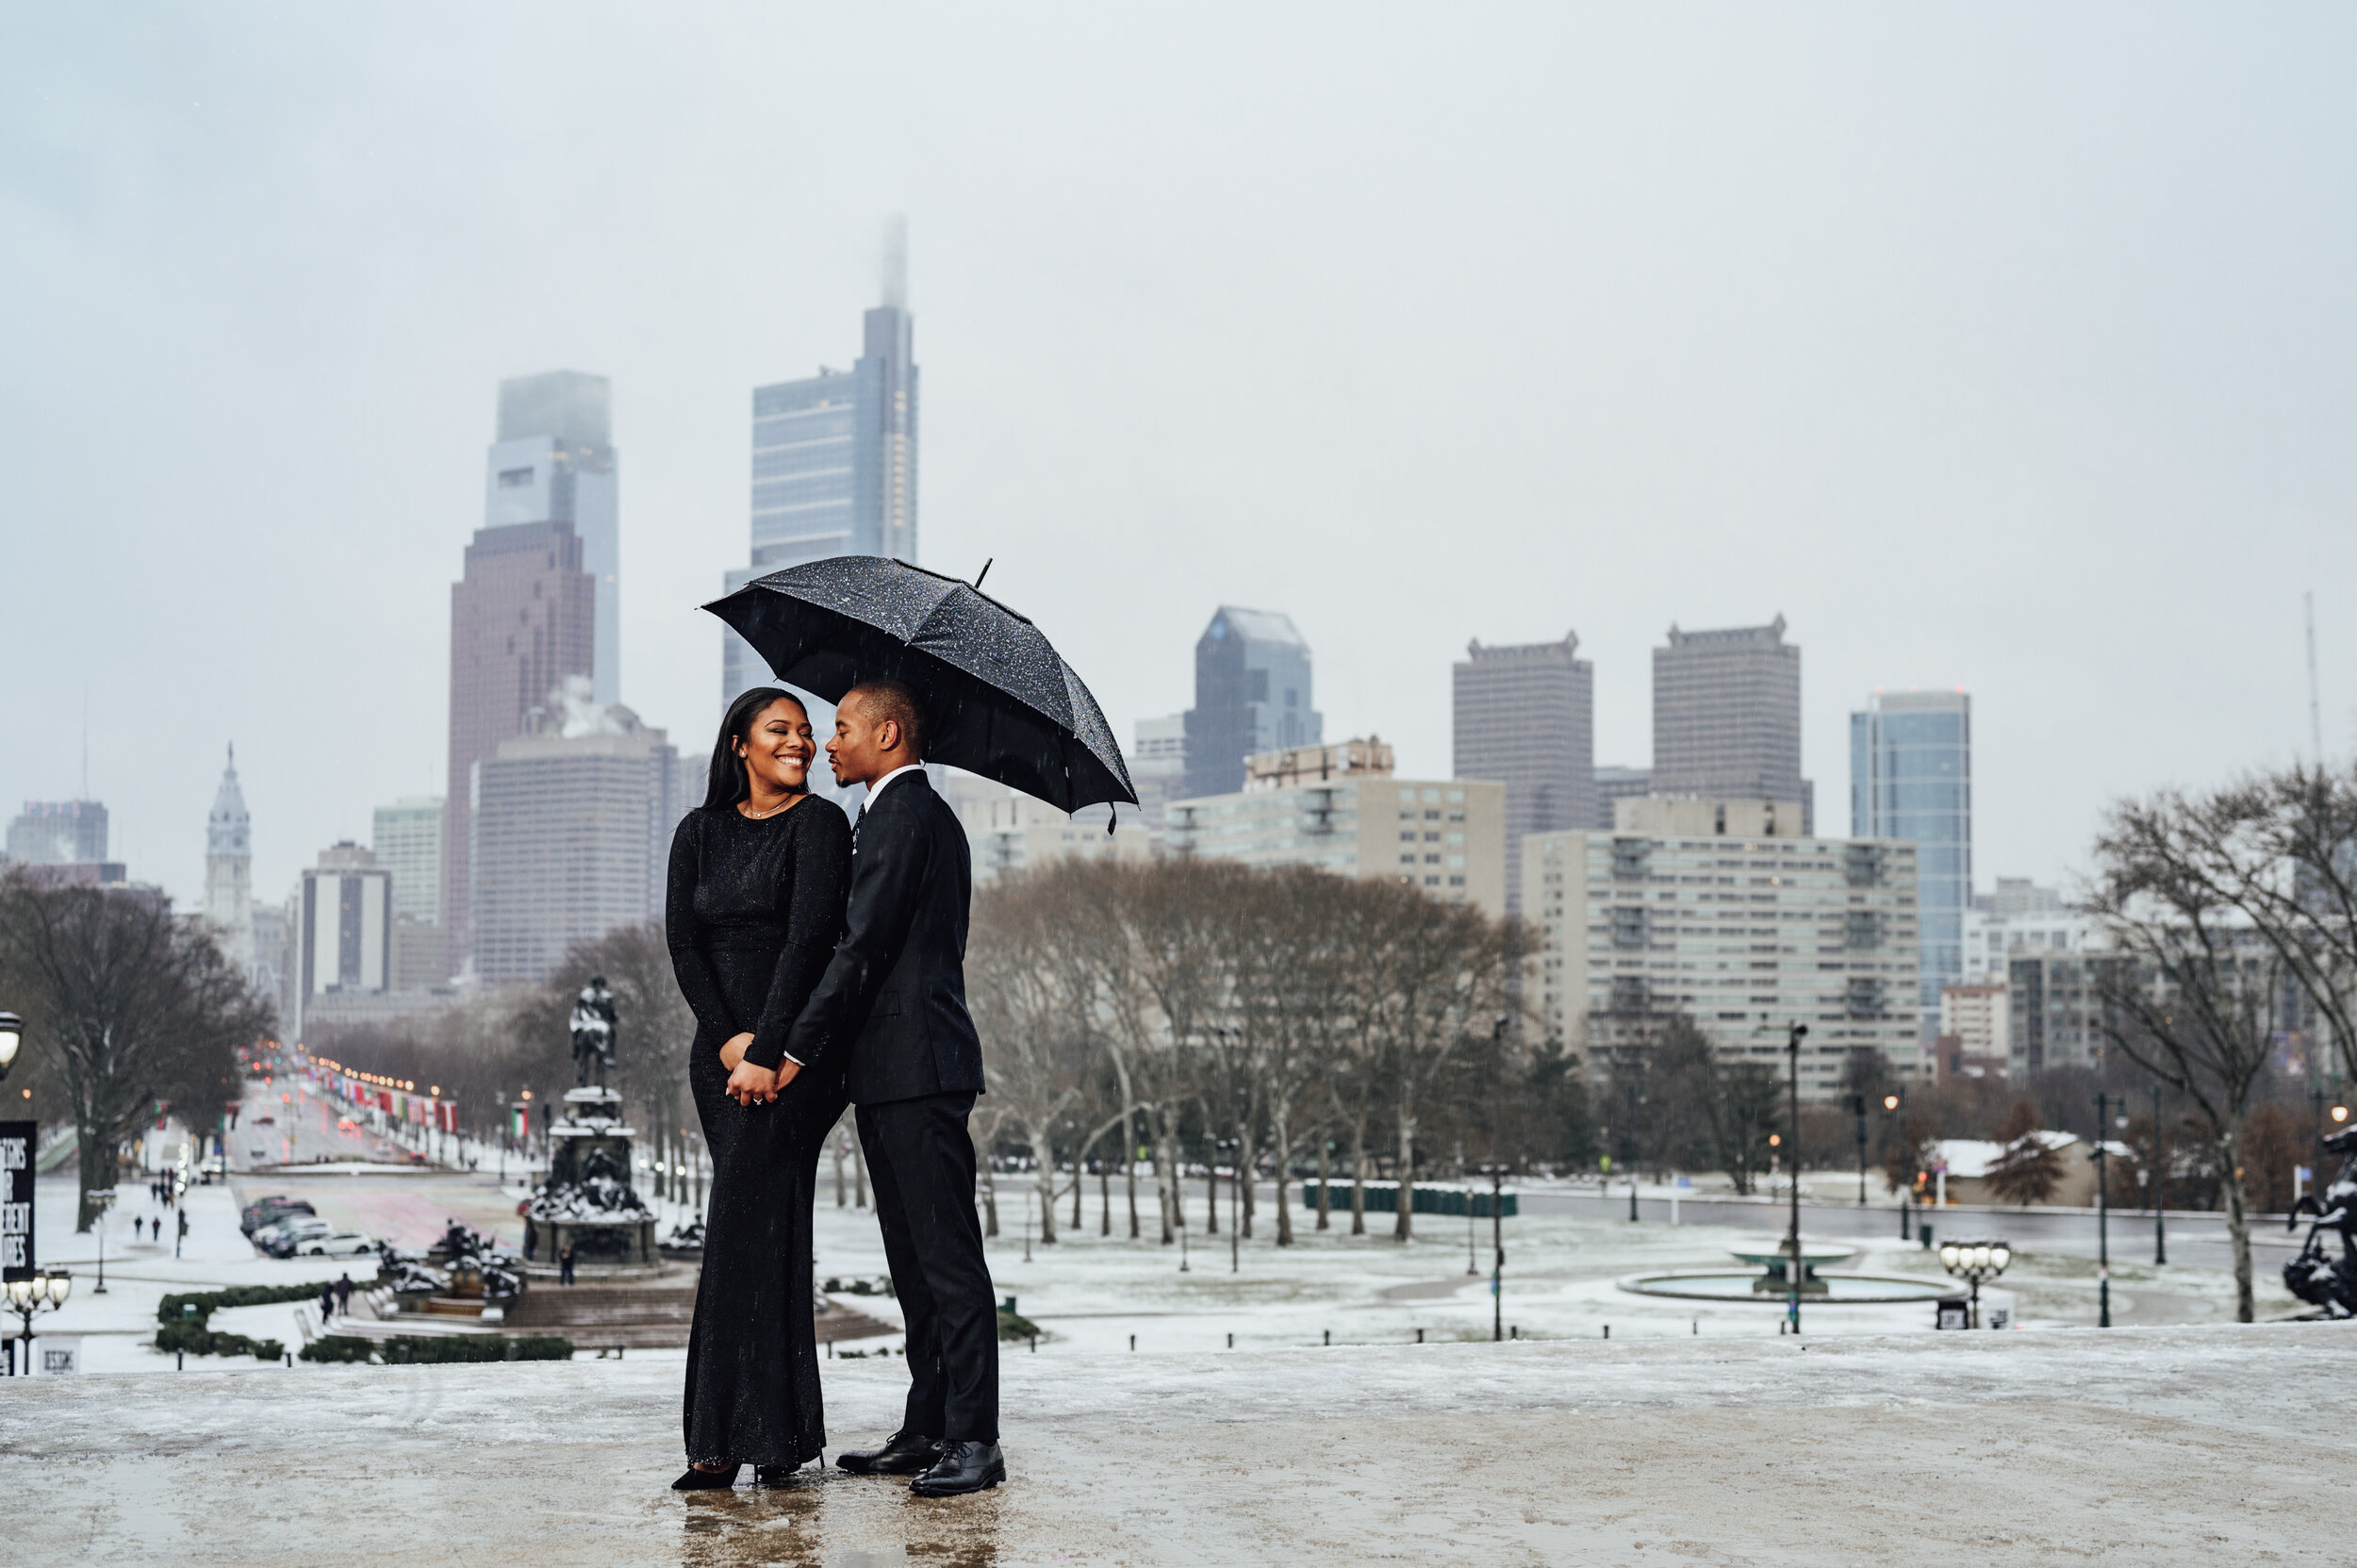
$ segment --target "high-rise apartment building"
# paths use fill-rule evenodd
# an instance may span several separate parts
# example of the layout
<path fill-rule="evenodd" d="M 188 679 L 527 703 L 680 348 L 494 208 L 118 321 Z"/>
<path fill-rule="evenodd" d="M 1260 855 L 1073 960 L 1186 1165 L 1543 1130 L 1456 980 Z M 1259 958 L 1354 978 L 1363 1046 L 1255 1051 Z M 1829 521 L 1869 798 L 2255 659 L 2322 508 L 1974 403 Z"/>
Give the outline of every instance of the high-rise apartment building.
<path fill-rule="evenodd" d="M 973 881 L 978 884 L 1061 860 L 1143 861 L 1151 857 L 1151 841 L 1146 823 L 1135 816 L 1124 816 L 1109 833 L 1110 806 L 1097 804 L 1068 814 L 1021 792 L 1000 785 L 988 793 L 972 795 L 955 806 L 969 844 Z"/>
<path fill-rule="evenodd" d="M 1256 753 L 1323 743 L 1322 716 L 1313 708 L 1311 651 L 1286 614 L 1221 605 L 1199 638 L 1195 652 L 1195 706 L 1184 715 L 1186 756 L 1185 794 L 1193 799 L 1232 793 L 1244 788 L 1245 758 Z"/>
<path fill-rule="evenodd" d="M 255 950 L 251 879 L 250 819 L 236 772 L 232 746 L 207 820 L 205 892 L 205 916 L 220 932 L 224 952 L 250 978 L 254 978 Z"/>
<path fill-rule="evenodd" d="M 571 945 L 662 916 L 670 835 L 690 803 L 682 798 L 679 761 L 663 730 L 644 726 L 629 709 L 615 706 L 584 722 L 539 714 L 533 732 L 505 740 L 471 770 L 470 899 L 475 972 L 486 981 L 539 982 Z"/>
<path fill-rule="evenodd" d="M 498 441 L 490 450 L 487 468 L 486 526 L 567 520 L 581 542 L 583 569 L 595 584 L 590 672 L 594 701 L 602 706 L 619 701 L 618 501 L 616 455 L 611 443 L 610 383 L 606 377 L 562 370 L 502 382 L 499 396 Z"/>
<path fill-rule="evenodd" d="M 108 817 L 104 804 L 95 801 L 80 800 L 62 801 L 28 801 L 8 828 L 7 857 L 10 861 L 45 865 L 93 864 L 107 862 Z"/>
<path fill-rule="evenodd" d="M 1653 650 L 1653 755 L 1650 794 L 1707 799 L 1760 798 L 1801 801 L 1805 830 L 1813 832 L 1813 789 L 1801 771 L 1801 650 L 1784 640 L 1786 622 L 1781 616 L 1766 626 L 1689 632 L 1671 626 L 1666 646 Z"/>
<path fill-rule="evenodd" d="M 1970 701 L 1963 691 L 1876 692 L 1865 710 L 1851 715 L 1851 830 L 1853 837 L 1910 840 L 1916 843 L 1921 951 L 1920 999 L 1927 1026 L 1936 1018 L 1942 989 L 1964 979 L 1963 921 L 1971 902 L 1971 834 Z"/>
<path fill-rule="evenodd" d="M 1505 913 L 1505 785 L 1492 781 L 1398 779 L 1390 746 L 1371 738 L 1297 747 L 1253 755 L 1242 791 L 1171 802 L 1165 820 L 1165 851 L 1173 855 L 1228 860 L 1258 867 L 1309 865 L 1343 876 L 1396 881 L 1451 904 L 1470 904 L 1494 916 Z"/>
<path fill-rule="evenodd" d="M 1904 1077 L 1922 1070 L 1918 1013 L 1915 846 L 1904 842 L 1818 839 L 1802 834 L 1798 801 L 1646 799 L 1621 801 L 1616 831 L 1533 834 L 1524 841 L 1525 916 L 1536 939 L 1528 991 L 1546 1032 L 1586 1057 L 1592 1075 L 1607 1073 L 1615 1053 L 1645 1049 L 1670 1014 L 1688 1016 L 1724 1060 L 1779 1064 L 1793 1022 L 1810 1027 L 1801 1060 L 1801 1092 L 1815 1100 L 1837 1094 L 1848 1055 L 1859 1048 L 1876 1050 Z"/>
<path fill-rule="evenodd" d="M 1519 845 L 1529 833 L 1589 828 L 1595 816 L 1592 664 L 1576 658 L 1577 635 L 1569 633 L 1560 642 L 1487 647 L 1476 639 L 1469 644 L 1467 659 L 1453 666 L 1453 771 L 1458 778 L 1499 781 L 1505 784 L 1507 909 L 1520 911 Z"/>
<path fill-rule="evenodd" d="M 913 318 L 905 304 L 905 279 L 897 264 L 888 266 L 884 303 L 864 313 L 863 353 L 849 371 L 822 368 L 812 377 L 756 388 L 752 395 L 751 523 L 750 565 L 726 574 L 727 590 L 796 564 L 843 554 L 873 554 L 917 562 L 918 370 L 913 359 Z M 723 629 L 723 701 L 772 679 L 765 664 L 733 630 Z"/>
<path fill-rule="evenodd" d="M 535 387 L 552 378 L 538 377 L 502 386 L 502 439 L 489 450 L 485 523 L 466 551 L 464 576 L 452 589 L 449 725 L 440 901 L 449 975 L 462 973 L 470 956 L 470 785 L 474 766 L 524 730 L 528 715 L 555 705 L 569 678 L 595 681 L 598 594 L 576 524 L 584 480 L 596 478 L 573 440 L 602 429 L 591 423 L 536 436 L 509 437 L 510 388 Z M 515 413 L 524 422 L 559 422 L 555 414 L 519 392 Z M 586 390 L 570 381 L 556 385 L 586 399 Z M 574 407 L 550 393 L 549 409 Z M 605 477 L 610 499 L 610 451 Z M 545 415 L 524 421 L 527 411 Z"/>

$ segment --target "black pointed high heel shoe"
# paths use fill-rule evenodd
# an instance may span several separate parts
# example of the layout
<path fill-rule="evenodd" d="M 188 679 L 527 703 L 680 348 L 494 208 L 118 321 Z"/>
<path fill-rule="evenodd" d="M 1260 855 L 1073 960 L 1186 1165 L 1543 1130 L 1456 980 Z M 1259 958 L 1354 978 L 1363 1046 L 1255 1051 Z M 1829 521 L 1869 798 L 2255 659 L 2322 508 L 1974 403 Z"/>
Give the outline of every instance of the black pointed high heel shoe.
<path fill-rule="evenodd" d="M 681 1491 L 730 1489 L 733 1487 L 741 1465 L 733 1463 L 723 1470 L 708 1471 L 690 1466 L 672 1485 L 672 1489 Z"/>

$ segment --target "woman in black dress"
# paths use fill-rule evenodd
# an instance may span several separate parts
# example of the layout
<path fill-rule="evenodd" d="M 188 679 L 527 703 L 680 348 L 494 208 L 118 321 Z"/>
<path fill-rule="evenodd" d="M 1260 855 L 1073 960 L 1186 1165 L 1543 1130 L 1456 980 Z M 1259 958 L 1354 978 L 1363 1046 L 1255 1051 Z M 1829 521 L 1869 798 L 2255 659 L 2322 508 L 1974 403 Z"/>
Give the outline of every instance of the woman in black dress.
<path fill-rule="evenodd" d="M 732 703 L 715 749 L 705 802 L 681 821 L 671 849 L 666 930 L 676 978 L 698 1022 L 688 1079 L 714 1166 L 702 1265 L 686 1367 L 684 1422 L 689 1469 L 673 1485 L 681 1490 L 732 1487 L 741 1463 L 754 1464 L 757 1484 L 780 1479 L 820 1451 L 825 1440 L 813 1319 L 812 1200 L 821 1144 L 847 1104 L 840 1069 L 802 1073 L 769 1103 L 742 1103 L 726 1093 L 727 1077 L 756 1039 L 783 1038 L 821 974 L 842 930 L 850 867 L 850 830 L 842 810 L 806 789 L 816 743 L 803 704 L 783 690 L 762 686 Z"/>

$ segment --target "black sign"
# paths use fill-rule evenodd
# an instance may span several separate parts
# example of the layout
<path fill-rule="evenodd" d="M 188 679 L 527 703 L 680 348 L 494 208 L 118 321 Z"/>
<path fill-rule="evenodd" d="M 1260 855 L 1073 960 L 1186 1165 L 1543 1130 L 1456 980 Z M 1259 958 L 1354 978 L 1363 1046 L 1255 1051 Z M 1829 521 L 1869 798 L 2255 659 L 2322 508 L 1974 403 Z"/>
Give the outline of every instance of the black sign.
<path fill-rule="evenodd" d="M 31 1276 L 36 1266 L 35 1243 L 34 1161 L 39 1125 L 32 1121 L 0 1121 L 0 1279 L 11 1280 Z"/>

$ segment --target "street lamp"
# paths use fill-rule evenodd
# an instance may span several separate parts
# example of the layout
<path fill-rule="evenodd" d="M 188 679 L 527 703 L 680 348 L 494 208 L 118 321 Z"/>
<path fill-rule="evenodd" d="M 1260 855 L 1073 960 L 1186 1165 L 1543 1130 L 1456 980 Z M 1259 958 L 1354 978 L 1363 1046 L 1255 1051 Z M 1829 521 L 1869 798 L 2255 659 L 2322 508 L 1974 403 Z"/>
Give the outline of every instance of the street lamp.
<path fill-rule="evenodd" d="M 1966 1280 L 1970 1290 L 1969 1326 L 1976 1329 L 1980 1327 L 1979 1294 L 1983 1280 L 1998 1279 L 2009 1265 L 2013 1254 L 2008 1242 L 1997 1241 L 1948 1242 L 1939 1246 L 1938 1255 L 1944 1269 L 1953 1277 Z"/>
<path fill-rule="evenodd" d="M 1493 1268 L 1491 1280 L 1493 1302 L 1493 1342 L 1503 1341 L 1502 1306 L 1502 1282 L 1504 1261 L 1502 1235 L 1502 1180 L 1509 1167 L 1492 1162 L 1477 1168 L 1477 1173 L 1490 1176 L 1492 1186 Z M 1468 1210 L 1472 1207 L 1468 1192 Z"/>
<path fill-rule="evenodd" d="M 1231 1274 L 1240 1272 L 1241 1181 L 1243 1178 L 1241 1151 L 1241 1142 L 1234 1140 L 1215 1140 L 1213 1149 L 1212 1177 L 1216 1182 L 1216 1161 L 1221 1150 L 1228 1150 L 1233 1163 L 1230 1179 L 1231 1207 L 1231 1220 L 1229 1230 L 1231 1241 Z M 1215 1186 L 1207 1205 L 1215 1222 L 1216 1191 Z"/>
<path fill-rule="evenodd" d="M 2099 1191 L 2099 1327 L 2112 1327 L 2108 1273 L 2108 1217 L 2106 1140 L 2112 1098 L 2103 1092 L 2096 1097 L 2098 1114 L 2093 1156 L 2098 1170 Z"/>
<path fill-rule="evenodd" d="M 24 1376 L 31 1373 L 31 1324 L 36 1313 L 56 1311 L 63 1305 L 71 1291 L 71 1273 L 61 1270 L 39 1270 L 28 1276 L 5 1282 L 6 1307 L 20 1316 L 22 1326 L 19 1337 L 23 1346 Z"/>
<path fill-rule="evenodd" d="M 1904 1101 L 1904 1087 L 1885 1096 L 1882 1102 L 1887 1118 L 1899 1115 L 1901 1137 L 1904 1137 L 1904 1122 L 1902 1114 Z M 1910 1240 L 1909 1186 L 1903 1181 L 1900 1187 L 1900 1238 L 1904 1241 Z"/>
<path fill-rule="evenodd" d="M 22 1017 L 12 1012 L 0 1011 L 0 1080 L 5 1080 L 21 1048 L 23 1034 Z"/>
<path fill-rule="evenodd" d="M 1794 1134 L 1788 1163 L 1789 1186 L 1789 1225 L 1788 1236 L 1790 1263 L 1788 1278 L 1788 1313 L 1790 1333 L 1799 1334 L 1801 1325 L 1801 1292 L 1804 1271 L 1799 1222 L 1800 1209 L 1798 1120 L 1798 1071 L 1801 1042 L 1809 1033 L 1806 1024 L 1796 1022 L 1789 1026 L 1787 1048 L 1789 1065 L 1790 1127 Z"/>
<path fill-rule="evenodd" d="M 2167 1264 L 2165 1224 L 2166 1178 L 2167 1166 L 2163 1137 L 2162 1085 L 2156 1078 L 2151 1086 L 2153 1110 L 2152 1147 L 2153 1155 L 2151 1181 L 2155 1216 L 2155 1266 Z"/>
<path fill-rule="evenodd" d="M 1858 1205 L 1863 1208 L 1868 1202 L 1867 1180 L 1867 1099 L 1862 1092 L 1849 1096 L 1850 1107 L 1854 1114 L 1858 1169 Z"/>
<path fill-rule="evenodd" d="M 98 1272 L 94 1294 L 107 1294 L 104 1277 L 104 1230 L 106 1211 L 111 1207 L 116 1197 L 116 1190 L 110 1187 L 103 1189 L 91 1189 L 85 1196 L 96 1210 L 98 1256 Z"/>

